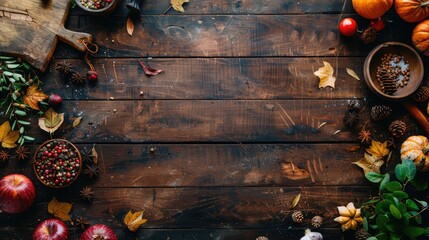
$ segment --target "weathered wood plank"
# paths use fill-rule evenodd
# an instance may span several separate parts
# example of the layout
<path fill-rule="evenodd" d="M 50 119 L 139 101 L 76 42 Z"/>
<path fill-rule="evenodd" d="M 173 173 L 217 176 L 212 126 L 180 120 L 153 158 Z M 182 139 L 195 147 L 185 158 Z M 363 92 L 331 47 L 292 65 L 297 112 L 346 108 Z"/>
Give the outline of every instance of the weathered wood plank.
<path fill-rule="evenodd" d="M 349 153 L 344 150 L 350 144 L 230 144 L 226 145 L 222 144 L 185 144 L 166 144 L 147 145 L 135 144 L 97 144 L 96 148 L 100 157 L 99 166 L 102 171 L 92 186 L 97 187 L 166 187 L 227 186 L 298 186 L 331 185 L 359 185 L 364 186 L 369 183 L 364 179 L 362 170 L 351 163 L 363 157 L 363 152 Z M 295 180 L 290 180 L 282 173 L 281 162 L 292 162 L 298 167 L 306 170 L 311 174 L 306 178 Z M 31 177 L 36 182 L 31 165 L 10 158 L 5 170 L 0 173 L 5 174 L 19 172 Z M 75 184 L 83 186 L 88 182 L 87 175 L 82 175 Z M 77 145 L 82 151 L 85 146 L 88 150 L 93 146 Z M 32 150 L 33 154 L 36 146 Z M 154 152 L 149 151 L 153 148 Z"/>
<path fill-rule="evenodd" d="M 56 64 L 66 61 L 71 63 L 77 70 L 83 71 L 88 68 L 83 60 L 69 60 L 59 59 L 52 61 L 49 70 L 42 78 L 44 83 L 43 88 L 46 92 L 57 92 L 65 99 L 107 99 L 111 97 L 118 99 L 311 99 L 360 98 L 364 97 L 363 67 L 364 58 L 338 58 L 321 58 L 206 58 L 140 59 L 153 68 L 163 69 L 165 72 L 157 76 L 147 77 L 143 72 L 137 60 L 132 58 L 124 59 L 96 59 L 93 63 L 99 73 L 99 79 L 96 87 L 82 87 L 71 84 L 67 79 L 62 78 L 55 68 Z M 337 80 L 335 89 L 318 89 L 319 79 L 312 73 L 323 65 L 322 60 L 329 62 L 334 67 Z M 347 74 L 346 68 L 353 68 L 363 81 L 358 81 Z"/>
<path fill-rule="evenodd" d="M 64 102 L 59 112 L 66 112 L 70 124 L 72 119 L 79 116 L 83 117 L 82 123 L 76 128 L 57 132 L 57 136 L 61 136 L 75 143 L 86 142 L 112 143 L 119 142 L 156 142 L 160 143 L 173 142 L 231 142 L 235 143 L 252 142 L 307 142 L 311 141 L 324 142 L 354 142 L 357 134 L 344 128 L 342 116 L 348 108 L 348 100 L 316 100 L 312 101 L 292 100 L 252 101 L 210 100 L 181 101 L 136 101 L 72 101 Z M 50 135 L 34 126 L 29 134 L 36 137 L 38 142 L 49 138 Z M 318 130 L 318 126 L 324 122 L 328 123 Z M 64 124 L 64 128 L 71 125 Z"/>
<path fill-rule="evenodd" d="M 304 1 L 286 0 L 266 0 L 262 1 L 256 0 L 236 0 L 232 1 L 228 0 L 201 0 L 193 2 L 184 5 L 186 10 L 186 14 L 198 15 L 211 14 L 286 14 L 333 13 L 337 13 L 341 12 L 346 13 L 352 13 L 354 12 L 351 1 L 335 0 L 324 1 L 308 0 Z M 159 15 L 164 13 L 169 6 L 169 2 L 161 1 L 143 1 L 141 8 L 141 15 Z M 128 14 L 128 10 L 125 6 L 125 4 L 121 4 L 116 11 L 111 14 L 124 15 Z M 72 10 L 71 14 L 78 15 L 86 14 L 77 7 Z M 182 14 L 172 10 L 166 14 L 171 15 Z"/>
<path fill-rule="evenodd" d="M 120 240 L 136 239 L 165 240 L 231 240 L 244 239 L 253 240 L 260 236 L 265 236 L 272 240 L 282 239 L 295 240 L 299 240 L 303 235 L 305 229 L 298 228 L 284 229 L 286 228 L 268 229 L 145 229 L 143 228 L 136 233 L 132 233 L 122 228 L 113 229 Z M 0 234 L 3 240 L 30 240 L 33 229 L 29 228 L 0 228 Z M 352 237 L 350 233 L 344 233 L 339 229 L 330 229 L 323 228 L 318 230 L 316 230 L 322 233 L 325 239 L 334 240 L 340 240 L 344 236 Z M 78 239 L 83 230 L 72 228 L 70 230 L 70 239 Z"/>
<path fill-rule="evenodd" d="M 253 187 L 237 188 L 233 187 L 193 188 L 94 188 L 94 199 L 92 204 L 84 203 L 79 196 L 79 188 L 72 186 L 71 188 L 54 190 L 39 188 L 36 198 L 36 204 L 25 213 L 17 215 L 4 215 L 0 224 L 1 229 L 9 226 L 20 227 L 35 227 L 39 221 L 51 217 L 47 210 L 47 203 L 55 196 L 60 201 L 73 202 L 73 215 L 84 215 L 93 223 L 105 223 L 117 228 L 123 227 L 123 218 L 129 210 L 145 210 L 145 217 L 149 219 L 148 223 L 143 227 L 148 228 L 272 228 L 280 227 L 287 228 L 296 226 L 302 228 L 309 227 L 311 217 L 315 215 L 322 215 L 325 219 L 324 227 L 340 227 L 333 220 L 338 214 L 337 206 L 346 204 L 351 201 L 355 202 L 357 206 L 370 197 L 370 189 L 362 187 L 334 186 L 302 187 Z M 301 200 L 296 208 L 303 211 L 306 217 L 306 222 L 297 226 L 290 218 L 293 211 L 289 209 L 292 200 L 298 193 L 302 194 Z"/>
<path fill-rule="evenodd" d="M 132 37 L 127 34 L 125 26 L 126 16 L 112 16 L 108 20 L 101 18 L 91 18 L 79 19 L 79 16 L 72 16 L 69 21 L 68 28 L 84 32 L 91 32 L 100 48 L 97 57 L 138 57 L 142 54 L 154 57 L 233 57 L 254 56 L 265 57 L 294 56 L 366 56 L 374 45 L 364 45 L 358 37 L 347 39 L 340 37 L 337 27 L 339 19 L 347 16 L 338 14 L 329 15 L 312 15 L 205 15 L 201 16 L 189 15 L 155 16 L 141 16 L 141 21 L 135 24 L 135 30 Z M 410 44 L 412 26 L 394 17 L 395 26 L 389 26 L 383 33 L 378 42 L 393 41 L 402 41 Z M 58 48 L 55 55 L 57 58 L 76 57 L 76 51 L 70 49 Z M 368 24 L 367 20 L 361 20 L 363 25 Z M 394 31 L 394 29 L 401 29 L 401 31 Z"/>

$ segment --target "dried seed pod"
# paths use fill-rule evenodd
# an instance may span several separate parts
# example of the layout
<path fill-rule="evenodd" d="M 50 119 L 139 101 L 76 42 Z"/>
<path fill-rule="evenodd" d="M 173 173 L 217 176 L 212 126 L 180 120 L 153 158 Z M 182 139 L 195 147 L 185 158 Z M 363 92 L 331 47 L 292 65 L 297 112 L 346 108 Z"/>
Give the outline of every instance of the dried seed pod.
<path fill-rule="evenodd" d="M 401 137 L 406 131 L 406 123 L 404 121 L 400 120 L 394 120 L 389 126 L 389 130 L 391 134 L 395 137 Z"/>
<path fill-rule="evenodd" d="M 373 42 L 377 39 L 378 35 L 378 32 L 372 27 L 368 27 L 370 28 L 365 29 L 363 33 L 362 33 L 360 37 L 362 40 L 364 44 L 369 44 Z"/>
<path fill-rule="evenodd" d="M 392 111 L 392 110 L 389 106 L 383 105 L 376 105 L 372 107 L 371 112 L 371 116 L 375 121 L 379 121 L 383 120 L 387 118 L 391 115 Z"/>
<path fill-rule="evenodd" d="M 314 216 L 311 220 L 311 225 L 315 228 L 320 228 L 321 224 L 322 226 L 323 221 L 323 217 L 319 216 Z"/>
<path fill-rule="evenodd" d="M 295 211 L 294 213 L 293 211 L 292 218 L 293 222 L 296 223 L 302 223 L 304 219 L 303 213 L 300 211 Z"/>
<path fill-rule="evenodd" d="M 413 99 L 417 102 L 423 102 L 429 99 L 429 87 L 424 86 L 422 87 L 421 87 L 412 95 Z"/>
<path fill-rule="evenodd" d="M 371 238 L 371 234 L 370 234 L 362 228 L 359 229 L 355 232 L 355 236 L 356 240 L 365 240 L 369 238 L 370 236 Z"/>
<path fill-rule="evenodd" d="M 358 124 L 359 120 L 359 113 L 355 111 L 348 111 L 347 113 L 346 111 L 343 121 L 346 127 L 351 128 L 353 128 Z"/>

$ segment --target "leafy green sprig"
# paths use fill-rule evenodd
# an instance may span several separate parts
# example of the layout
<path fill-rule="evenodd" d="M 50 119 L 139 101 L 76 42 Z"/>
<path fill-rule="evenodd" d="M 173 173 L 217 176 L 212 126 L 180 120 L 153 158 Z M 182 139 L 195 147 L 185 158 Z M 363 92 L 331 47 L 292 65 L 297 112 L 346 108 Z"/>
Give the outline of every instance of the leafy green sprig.
<path fill-rule="evenodd" d="M 6 56 L 0 56 L 0 109 L 7 109 L 2 113 L 8 117 L 11 124 L 11 131 L 19 130 L 20 138 L 16 141 L 19 145 L 23 145 L 27 141 L 33 141 L 34 138 L 26 134 L 28 127 L 32 124 L 26 119 L 28 118 L 27 114 L 30 109 L 28 105 L 24 103 L 23 98 L 26 89 L 30 86 L 35 85 L 39 86 L 40 82 L 35 71 L 31 68 L 29 64 L 17 58 Z M 48 103 L 41 101 L 41 105 L 48 105 Z"/>
<path fill-rule="evenodd" d="M 364 203 L 361 208 L 364 219 L 363 226 L 365 230 L 375 234 L 373 237 L 368 238 L 368 240 L 403 240 L 407 239 L 412 240 L 417 239 L 422 236 L 429 236 L 429 227 L 423 227 L 421 213 L 428 209 L 428 202 L 416 199 L 416 192 L 427 189 L 427 182 L 416 179 L 416 168 L 414 163 L 410 160 L 405 160 L 400 164 L 396 165 L 394 174 L 395 180 L 392 180 L 390 173 L 382 174 L 370 172 L 364 176 L 371 182 L 379 184 L 379 195 Z"/>

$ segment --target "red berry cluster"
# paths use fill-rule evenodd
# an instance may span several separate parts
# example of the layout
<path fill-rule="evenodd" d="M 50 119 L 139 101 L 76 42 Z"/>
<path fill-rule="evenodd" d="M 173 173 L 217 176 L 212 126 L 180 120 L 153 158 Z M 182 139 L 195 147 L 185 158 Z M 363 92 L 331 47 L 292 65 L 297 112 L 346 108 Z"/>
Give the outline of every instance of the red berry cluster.
<path fill-rule="evenodd" d="M 36 153 L 36 158 L 34 164 L 35 171 L 39 178 L 45 185 L 53 187 L 62 187 L 71 184 L 77 177 L 81 168 L 81 159 L 77 149 L 69 142 L 62 140 L 53 140 L 42 145 Z"/>

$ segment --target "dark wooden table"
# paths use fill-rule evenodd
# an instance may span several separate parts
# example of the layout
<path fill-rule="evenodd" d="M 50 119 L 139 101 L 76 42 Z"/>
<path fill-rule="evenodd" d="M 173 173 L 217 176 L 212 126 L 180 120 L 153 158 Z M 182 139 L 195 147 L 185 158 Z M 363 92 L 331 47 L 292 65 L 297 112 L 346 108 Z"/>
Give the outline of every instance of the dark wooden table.
<path fill-rule="evenodd" d="M 75 129 L 63 129 L 54 136 L 72 140 L 81 150 L 95 145 L 100 157 L 100 174 L 95 180 L 82 175 L 71 188 L 56 190 L 48 189 L 36 180 L 29 162 L 10 161 L 0 169 L 1 176 L 17 171 L 33 178 L 37 188 L 36 204 L 22 215 L 0 215 L 0 239 L 29 239 L 34 228 L 40 221 L 51 216 L 47 211 L 47 204 L 55 195 L 58 200 L 73 203 L 72 217 L 85 215 L 92 224 L 103 223 L 114 228 L 120 239 L 168 239 L 173 240 L 204 239 L 252 240 L 260 236 L 276 239 L 300 240 L 312 216 L 320 215 L 326 218 L 320 232 L 328 239 L 354 239 L 348 234 L 344 235 L 334 219 L 338 214 L 336 207 L 353 201 L 357 206 L 369 198 L 372 186 L 364 179 L 361 169 L 351 163 L 361 158 L 363 152 L 353 153 L 345 151 L 346 147 L 358 144 L 357 131 L 344 128 L 343 117 L 350 100 L 356 99 L 364 105 L 373 101 L 364 87 L 362 68 L 365 57 L 376 44 L 387 40 L 410 43 L 410 33 L 413 25 L 404 23 L 393 12 L 387 16 L 391 22 L 376 43 L 365 46 L 357 37 L 348 39 L 340 37 L 336 27 L 340 19 L 349 16 L 355 17 L 364 29 L 370 23 L 355 14 L 350 1 L 334 0 L 209 0 L 190 0 L 183 15 L 172 10 L 163 15 L 169 4 L 168 0 L 159 1 L 145 0 L 132 37 L 127 34 L 125 26 L 128 12 L 124 3 L 112 14 L 106 17 L 91 16 L 76 8 L 72 10 L 67 23 L 67 28 L 92 34 L 100 49 L 93 62 L 100 75 L 96 85 L 77 86 L 64 82 L 54 69 L 56 64 L 65 60 L 70 62 L 83 74 L 88 70 L 82 54 L 62 43 L 58 46 L 47 72 L 42 75 L 45 93 L 59 93 L 65 100 L 59 111 L 65 113 L 68 125 L 77 117 L 83 117 L 82 123 Z M 318 78 L 312 73 L 323 65 L 322 61 L 327 61 L 335 68 L 336 89 L 318 89 Z M 121 221 L 128 210 L 144 210 L 148 222 L 136 233 L 128 232 Z M 310 177 L 300 180 L 289 180 L 282 173 L 281 162 L 290 162 L 310 172 Z M 294 224 L 290 216 L 293 211 L 289 209 L 292 200 L 299 192 L 303 195 L 295 210 L 302 210 L 306 218 L 304 224 Z M 146 77 L 137 60 L 166 71 L 158 76 Z M 83 186 L 91 186 L 95 193 L 93 202 L 89 204 L 80 199 L 79 192 Z M 32 149 L 50 137 L 35 126 L 31 130 L 37 138 Z M 69 223 L 72 239 L 78 239 L 82 230 Z M 411 132 L 418 132 L 414 123 L 400 108 L 398 112 L 411 124 Z M 362 80 L 358 81 L 346 74 L 346 67 L 355 70 Z M 359 127 L 369 117 L 365 109 Z M 318 126 L 325 122 L 324 126 L 317 131 Z"/>

